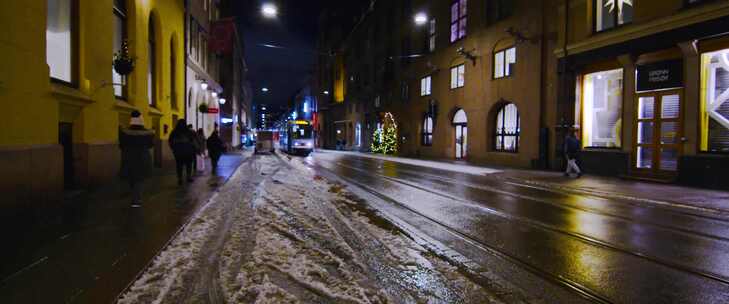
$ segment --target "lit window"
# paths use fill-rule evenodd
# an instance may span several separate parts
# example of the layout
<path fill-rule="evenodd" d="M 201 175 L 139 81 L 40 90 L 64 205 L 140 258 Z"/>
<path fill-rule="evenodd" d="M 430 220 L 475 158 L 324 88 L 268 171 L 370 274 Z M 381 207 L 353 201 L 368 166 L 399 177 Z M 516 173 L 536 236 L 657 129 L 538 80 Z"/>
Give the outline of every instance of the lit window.
<path fill-rule="evenodd" d="M 513 47 L 494 53 L 494 78 L 496 79 L 510 76 L 512 75 L 514 66 L 516 62 L 516 51 L 514 47 Z"/>
<path fill-rule="evenodd" d="M 422 145 L 426 146 L 430 146 L 432 145 L 433 135 L 433 118 L 429 115 L 428 115 L 424 118 L 422 128 Z"/>
<path fill-rule="evenodd" d="M 623 69 L 617 69 L 615 70 L 605 71 L 588 74 L 583 76 L 582 91 L 582 100 L 580 121 L 581 121 L 582 140 L 583 146 L 590 147 L 614 147 L 616 148 L 621 146 L 621 132 L 622 124 L 621 117 L 622 113 Z"/>
<path fill-rule="evenodd" d="M 702 151 L 707 152 L 729 152 L 729 49 L 702 54 L 701 58 L 702 62 L 701 85 L 701 98 L 700 109 L 701 137 L 700 146 Z"/>
<path fill-rule="evenodd" d="M 431 95 L 431 83 L 432 79 L 431 76 L 427 76 L 421 79 L 421 90 L 420 95 L 422 96 L 426 96 Z"/>
<path fill-rule="evenodd" d="M 451 81 L 450 88 L 453 89 L 463 87 L 465 84 L 465 66 L 466 65 L 462 64 L 451 68 Z"/>
<path fill-rule="evenodd" d="M 148 78 L 147 76 L 148 84 L 147 82 L 148 99 L 149 105 L 155 106 L 156 102 L 156 94 L 155 90 L 156 80 L 156 69 L 155 71 L 156 60 L 155 56 L 156 52 L 155 31 L 152 15 L 149 19 L 148 30 Z"/>
<path fill-rule="evenodd" d="M 73 0 L 48 0 L 47 5 L 46 44 L 46 57 L 50 70 L 50 77 L 54 79 L 69 83 L 73 83 L 73 56 L 74 48 L 73 31 L 75 31 L 73 21 Z"/>
<path fill-rule="evenodd" d="M 355 142 L 358 147 L 362 145 L 362 136 L 361 124 L 359 123 L 356 124 L 355 133 Z"/>
<path fill-rule="evenodd" d="M 495 150 L 499 151 L 518 152 L 520 131 L 520 118 L 517 107 L 512 102 L 501 107 L 497 113 L 496 117 L 495 140 Z"/>
<path fill-rule="evenodd" d="M 599 32 L 632 22 L 633 16 L 633 4 L 635 0 L 593 0 L 595 12 L 594 16 L 595 20 L 595 31 Z"/>
<path fill-rule="evenodd" d="M 466 36 L 467 22 L 467 0 L 457 0 L 452 3 L 451 8 L 451 18 L 450 37 L 450 41 L 454 42 Z"/>
<path fill-rule="evenodd" d="M 113 52 L 118 53 L 122 48 L 123 43 L 127 38 L 127 13 L 125 4 L 126 0 L 115 0 L 113 9 L 114 19 L 114 31 Z M 123 85 L 123 77 L 112 68 L 112 72 L 114 87 L 113 85 L 115 96 L 122 98 L 126 96 L 126 85 Z"/>

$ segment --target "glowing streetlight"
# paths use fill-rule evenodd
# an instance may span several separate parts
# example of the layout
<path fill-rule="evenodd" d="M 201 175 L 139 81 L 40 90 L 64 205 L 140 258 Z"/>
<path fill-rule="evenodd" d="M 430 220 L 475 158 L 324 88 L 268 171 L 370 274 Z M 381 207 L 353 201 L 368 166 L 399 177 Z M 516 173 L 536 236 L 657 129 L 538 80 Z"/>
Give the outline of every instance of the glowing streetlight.
<path fill-rule="evenodd" d="M 266 3 L 262 5 L 261 10 L 262 15 L 267 18 L 273 18 L 277 17 L 278 11 L 277 7 L 274 4 L 270 3 Z"/>
<path fill-rule="evenodd" d="M 226 99 L 224 98 L 220 98 L 219 101 L 220 104 L 225 104 L 226 103 Z"/>
<path fill-rule="evenodd" d="M 426 14 L 422 12 L 418 13 L 414 16 L 414 21 L 416 25 L 424 25 L 427 21 L 428 18 Z"/>
<path fill-rule="evenodd" d="M 217 98 L 218 97 L 218 93 L 217 92 L 213 92 L 211 93 L 213 98 Z"/>
<path fill-rule="evenodd" d="M 329 91 L 325 91 L 327 90 L 323 91 L 324 96 L 325 95 L 329 95 Z"/>
<path fill-rule="evenodd" d="M 263 92 L 268 92 L 269 90 L 269 89 L 265 87 L 260 90 Z"/>
<path fill-rule="evenodd" d="M 208 89 L 208 85 L 206 81 L 202 81 L 200 85 L 202 90 L 204 91 Z"/>

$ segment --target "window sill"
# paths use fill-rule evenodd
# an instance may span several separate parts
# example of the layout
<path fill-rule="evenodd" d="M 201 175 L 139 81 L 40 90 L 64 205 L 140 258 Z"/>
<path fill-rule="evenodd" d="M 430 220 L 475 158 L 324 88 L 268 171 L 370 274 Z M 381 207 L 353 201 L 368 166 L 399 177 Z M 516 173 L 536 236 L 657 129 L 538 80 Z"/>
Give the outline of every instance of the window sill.
<path fill-rule="evenodd" d="M 60 83 L 53 81 L 51 84 L 51 93 L 55 96 L 60 97 L 59 102 L 72 105 L 79 106 L 85 106 L 94 103 L 95 101 L 91 96 L 87 95 L 80 90 L 69 86 L 64 83 Z"/>
<path fill-rule="evenodd" d="M 150 106 L 149 110 L 149 114 L 151 115 L 158 116 L 162 116 L 165 114 L 160 111 L 160 110 L 153 106 Z"/>
<path fill-rule="evenodd" d="M 115 108 L 118 110 L 122 111 L 131 112 L 135 110 L 137 110 L 138 109 L 126 101 L 124 100 L 117 99 L 115 104 Z"/>

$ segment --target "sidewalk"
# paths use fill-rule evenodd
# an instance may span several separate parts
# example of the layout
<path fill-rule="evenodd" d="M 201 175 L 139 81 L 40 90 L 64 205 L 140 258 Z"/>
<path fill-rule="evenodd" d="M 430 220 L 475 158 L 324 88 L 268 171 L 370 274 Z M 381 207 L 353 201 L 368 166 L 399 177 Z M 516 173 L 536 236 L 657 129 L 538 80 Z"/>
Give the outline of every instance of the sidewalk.
<path fill-rule="evenodd" d="M 221 159 L 216 175 L 211 175 L 209 161 L 206 172 L 198 176 L 193 183 L 178 187 L 174 167 L 157 170 L 145 183 L 142 208 L 130 208 L 131 196 L 126 182 L 116 182 L 97 190 L 70 196 L 63 204 L 63 212 L 49 223 L 27 227 L 20 218 L 9 226 L 17 231 L 3 231 L 12 238 L 4 238 L 0 287 L 0 303 L 109 303 L 136 276 L 200 206 L 207 202 L 237 169 L 250 152 L 225 154 Z"/>
<path fill-rule="evenodd" d="M 579 179 L 563 177 L 562 172 L 517 169 L 500 166 L 489 167 L 447 159 L 418 159 L 388 156 L 357 152 L 326 150 L 316 150 L 320 153 L 336 153 L 391 161 L 462 173 L 478 175 L 486 175 L 522 185 L 554 191 L 561 191 L 607 198 L 627 200 L 639 203 L 651 204 L 659 207 L 680 208 L 687 211 L 729 216 L 729 191 L 724 191 L 696 188 L 671 184 L 664 184 L 600 176 L 584 175 Z"/>

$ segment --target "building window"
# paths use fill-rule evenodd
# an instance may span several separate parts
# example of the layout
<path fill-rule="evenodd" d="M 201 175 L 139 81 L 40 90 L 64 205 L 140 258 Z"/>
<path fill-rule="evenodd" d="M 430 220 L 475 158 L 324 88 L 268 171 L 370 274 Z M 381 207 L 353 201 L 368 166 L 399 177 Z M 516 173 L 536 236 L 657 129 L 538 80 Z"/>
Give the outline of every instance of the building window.
<path fill-rule="evenodd" d="M 177 98 L 177 64 L 176 51 L 176 47 L 174 39 L 171 39 L 170 42 L 170 99 L 172 109 L 178 109 Z"/>
<path fill-rule="evenodd" d="M 496 116 L 495 149 L 496 151 L 517 152 L 519 147 L 520 125 L 520 117 L 516 105 L 512 103 L 501 106 Z"/>
<path fill-rule="evenodd" d="M 436 20 L 432 18 L 429 22 L 428 29 L 428 48 L 429 52 L 434 52 L 436 47 Z"/>
<path fill-rule="evenodd" d="M 701 136 L 700 147 L 702 152 L 729 152 L 729 49 L 724 49 L 719 51 L 711 52 L 702 54 L 701 61 L 702 72 L 701 75 L 701 85 L 700 122 Z"/>
<path fill-rule="evenodd" d="M 113 50 L 115 54 L 121 51 L 123 43 L 127 38 L 127 12 L 125 4 L 126 0 L 114 0 L 113 12 L 114 16 L 114 33 Z M 112 72 L 114 93 L 116 97 L 122 98 L 126 98 L 126 85 L 123 81 L 123 77 L 120 75 L 112 68 Z"/>
<path fill-rule="evenodd" d="M 450 41 L 454 42 L 461 39 L 466 36 L 467 24 L 467 0 L 457 0 L 452 3 L 451 8 L 451 18 L 450 37 Z"/>
<path fill-rule="evenodd" d="M 514 66 L 516 62 L 516 53 L 515 46 L 507 49 L 494 53 L 494 72 L 493 76 L 495 80 L 496 79 L 510 76 L 512 75 Z"/>
<path fill-rule="evenodd" d="M 155 66 L 156 66 L 156 57 L 155 59 L 156 49 L 154 21 L 151 15 L 149 19 L 148 30 L 148 78 L 147 88 L 148 94 L 147 94 L 149 105 L 154 106 L 156 105 L 156 97 L 155 86 L 157 82 L 157 78 Z"/>
<path fill-rule="evenodd" d="M 74 54 L 75 50 L 74 39 L 76 29 L 73 21 L 74 7 L 74 0 L 48 0 L 47 15 L 46 40 L 46 57 L 50 70 L 50 78 L 68 83 L 74 83 Z"/>
<path fill-rule="evenodd" d="M 466 65 L 462 64 L 451 68 L 451 77 L 450 88 L 453 89 L 460 88 L 464 86 L 465 84 L 465 66 Z"/>
<path fill-rule="evenodd" d="M 431 76 L 427 76 L 421 79 L 421 87 L 420 96 L 427 96 L 431 95 L 432 91 L 430 90 L 432 90 L 431 83 L 432 85 L 432 80 Z"/>
<path fill-rule="evenodd" d="M 514 0 L 487 0 L 486 3 L 486 15 L 488 24 L 492 24 L 502 20 L 509 17 L 513 14 L 514 8 Z"/>
<path fill-rule="evenodd" d="M 582 99 L 580 120 L 583 146 L 588 147 L 597 147 L 616 148 L 621 147 L 621 133 L 622 123 L 621 116 L 622 110 L 623 72 L 622 68 L 613 70 L 599 72 L 588 74 L 583 76 L 582 88 Z"/>
<path fill-rule="evenodd" d="M 632 22 L 633 18 L 633 4 L 635 0 L 593 0 L 594 7 L 595 31 L 599 32 L 610 29 Z"/>
<path fill-rule="evenodd" d="M 432 145 L 433 137 L 433 119 L 431 115 L 426 115 L 423 121 L 422 130 L 422 145 L 425 146 L 430 146 Z"/>

